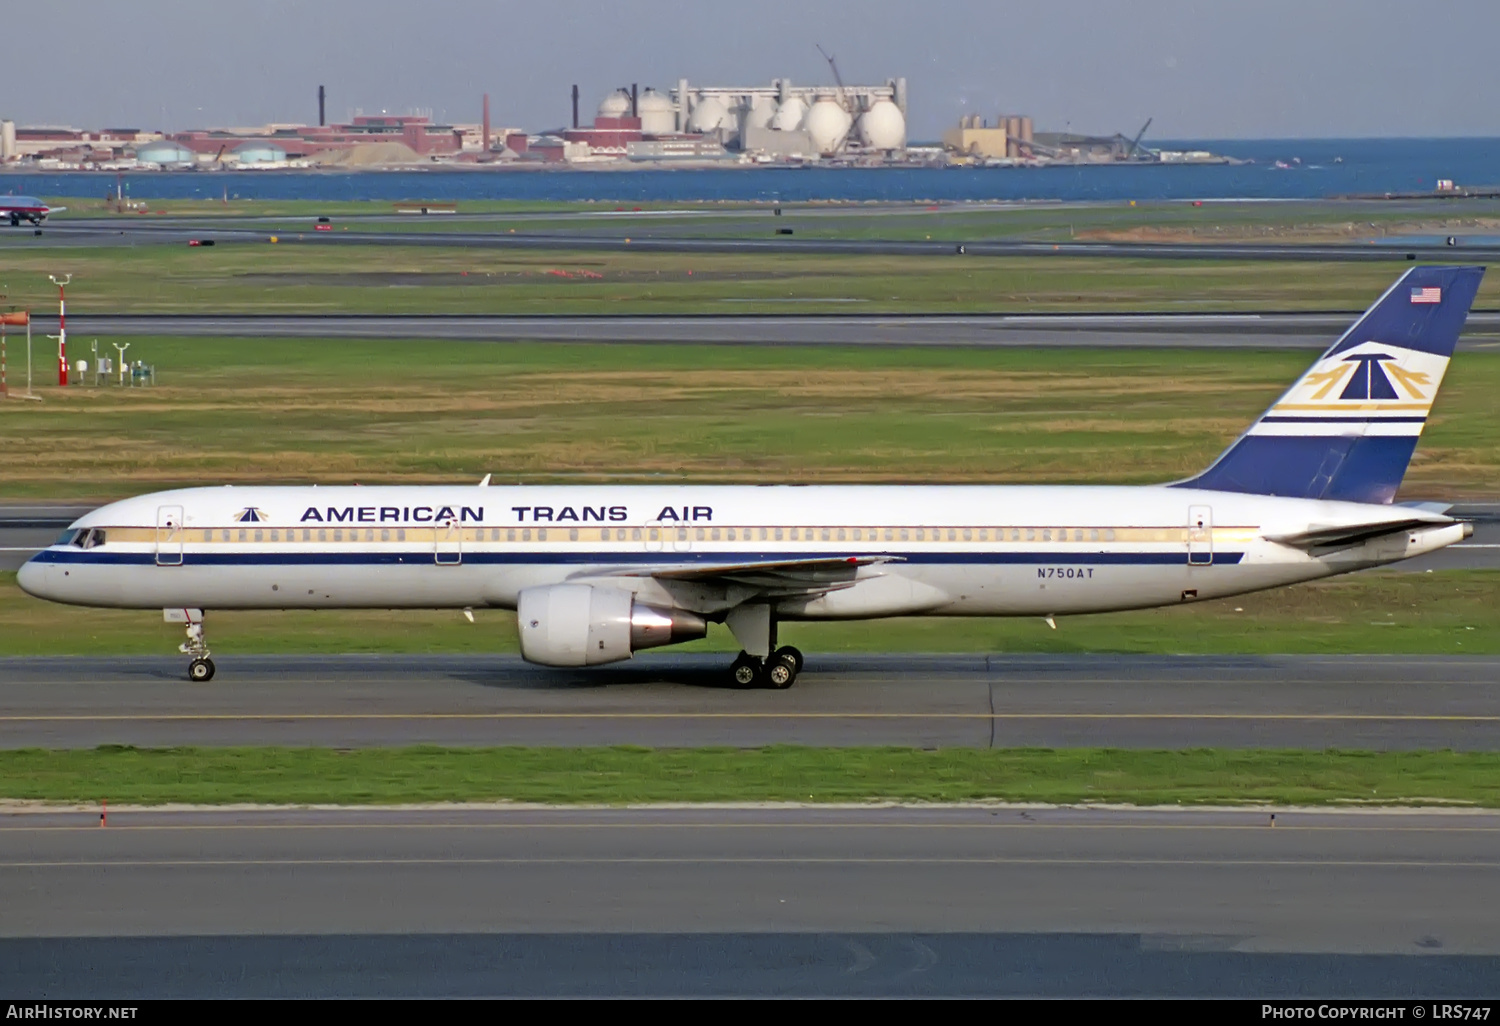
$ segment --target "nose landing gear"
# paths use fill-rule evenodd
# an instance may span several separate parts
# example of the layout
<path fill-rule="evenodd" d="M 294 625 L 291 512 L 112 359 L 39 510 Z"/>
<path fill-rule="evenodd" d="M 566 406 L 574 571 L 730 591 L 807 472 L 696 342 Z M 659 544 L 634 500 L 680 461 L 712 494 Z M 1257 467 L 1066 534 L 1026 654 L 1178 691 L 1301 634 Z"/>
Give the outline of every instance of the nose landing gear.
<path fill-rule="evenodd" d="M 189 621 L 185 626 L 187 640 L 179 646 L 179 651 L 192 657 L 188 671 L 189 680 L 200 683 L 210 681 L 214 675 L 215 667 L 205 640 L 203 623 L 201 619 L 195 622 Z"/>

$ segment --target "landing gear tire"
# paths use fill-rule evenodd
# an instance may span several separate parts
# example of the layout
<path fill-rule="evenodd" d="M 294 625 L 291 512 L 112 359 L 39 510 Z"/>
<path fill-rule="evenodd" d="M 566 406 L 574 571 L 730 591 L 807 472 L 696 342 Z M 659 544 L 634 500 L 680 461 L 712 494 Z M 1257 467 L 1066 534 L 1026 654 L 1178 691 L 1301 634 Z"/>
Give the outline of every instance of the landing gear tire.
<path fill-rule="evenodd" d="M 793 660 L 795 665 L 795 674 L 800 675 L 804 665 L 804 658 L 802 653 L 794 647 L 790 646 L 784 646 L 773 653 L 773 658 L 778 657 L 785 656 Z"/>
<path fill-rule="evenodd" d="M 211 680 L 215 672 L 215 666 L 212 660 L 207 658 L 193 659 L 189 666 L 189 677 L 193 682 L 202 683 Z"/>
<path fill-rule="evenodd" d="M 746 689 L 756 687 L 763 673 L 762 661 L 742 651 L 732 665 L 730 672 L 730 679 L 733 686 L 740 689 Z"/>
<path fill-rule="evenodd" d="M 783 690 L 791 687 L 795 681 L 798 673 L 798 661 L 791 655 L 780 651 L 767 662 L 763 677 L 765 687 L 778 690 Z"/>

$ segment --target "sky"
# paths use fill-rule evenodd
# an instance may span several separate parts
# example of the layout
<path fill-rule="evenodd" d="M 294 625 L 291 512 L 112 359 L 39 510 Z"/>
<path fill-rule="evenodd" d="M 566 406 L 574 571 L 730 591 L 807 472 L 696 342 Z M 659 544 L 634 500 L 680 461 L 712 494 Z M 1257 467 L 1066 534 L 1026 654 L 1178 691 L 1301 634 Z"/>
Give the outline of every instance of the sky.
<path fill-rule="evenodd" d="M 1415 136 L 1500 136 L 1500 66 L 1492 52 L 1500 31 L 1500 3 L 1490 0 L 1078 0 L 862 0 L 854 4 L 815 0 L 621 0 L 615 2 L 468 0 L 138 0 L 110 6 L 99 0 L 34 0 L 24 6 L 25 34 L 8 33 L 0 64 L 0 115 L 19 123 L 164 130 L 317 121 L 316 88 L 326 85 L 330 122 L 352 113 L 430 111 L 440 121 L 478 122 L 482 92 L 491 94 L 493 125 L 542 130 L 569 120 L 571 84 L 579 84 L 584 122 L 607 92 L 631 82 L 666 90 L 681 77 L 706 85 L 759 85 L 779 76 L 814 85 L 833 81 L 816 43 L 833 54 L 846 83 L 873 84 L 904 75 L 909 82 L 909 138 L 934 140 L 963 114 L 1030 113 L 1038 130 L 1133 134 L 1150 117 L 1150 140 Z"/>

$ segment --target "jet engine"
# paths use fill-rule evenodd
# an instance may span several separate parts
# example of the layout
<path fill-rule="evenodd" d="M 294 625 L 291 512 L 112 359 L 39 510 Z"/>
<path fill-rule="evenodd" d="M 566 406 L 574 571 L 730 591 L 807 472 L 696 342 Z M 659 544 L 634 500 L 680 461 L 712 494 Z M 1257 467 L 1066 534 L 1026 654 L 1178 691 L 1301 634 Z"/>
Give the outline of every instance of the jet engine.
<path fill-rule="evenodd" d="M 553 666 L 580 666 L 607 663 L 627 659 L 636 651 L 706 637 L 707 625 L 703 618 L 682 610 L 658 608 L 637 603 L 632 593 L 622 589 L 580 584 L 562 584 L 524 589 L 519 594 L 517 612 L 522 658 L 534 663 Z"/>

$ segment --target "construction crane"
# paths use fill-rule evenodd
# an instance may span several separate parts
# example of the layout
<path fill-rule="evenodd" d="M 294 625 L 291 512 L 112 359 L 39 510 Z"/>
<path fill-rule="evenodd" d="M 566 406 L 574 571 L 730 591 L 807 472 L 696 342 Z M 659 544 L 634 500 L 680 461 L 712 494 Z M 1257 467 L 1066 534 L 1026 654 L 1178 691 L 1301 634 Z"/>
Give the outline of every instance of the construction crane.
<path fill-rule="evenodd" d="M 850 128 L 839 141 L 836 150 L 841 153 L 847 146 L 848 138 L 859 113 L 854 102 L 849 96 L 836 65 L 835 58 L 822 48 L 820 44 L 815 43 L 815 47 L 828 63 L 833 75 L 839 95 L 840 104 L 850 116 Z"/>
<path fill-rule="evenodd" d="M 1129 160 L 1133 158 L 1138 148 L 1141 139 L 1152 122 L 1153 116 L 1148 118 L 1130 144 L 1125 154 L 1124 160 Z"/>

